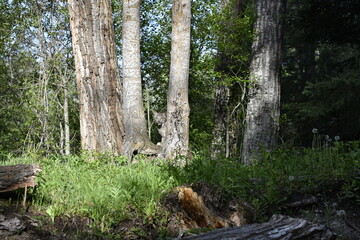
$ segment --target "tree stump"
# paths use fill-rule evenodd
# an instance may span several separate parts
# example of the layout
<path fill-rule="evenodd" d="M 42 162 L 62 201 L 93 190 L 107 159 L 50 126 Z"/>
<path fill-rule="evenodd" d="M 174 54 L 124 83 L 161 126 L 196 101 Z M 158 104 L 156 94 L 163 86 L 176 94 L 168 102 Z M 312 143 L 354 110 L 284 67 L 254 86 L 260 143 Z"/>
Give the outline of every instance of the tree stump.
<path fill-rule="evenodd" d="M 260 240 L 265 240 L 269 239 L 276 240 L 288 240 L 292 239 L 313 240 L 329 240 L 336 239 L 335 235 L 323 225 L 314 224 L 303 219 L 289 217 L 282 215 L 274 215 L 269 222 L 258 224 L 251 224 L 233 228 L 222 228 L 199 235 L 182 238 L 189 240 Z"/>
<path fill-rule="evenodd" d="M 221 190 L 214 186 L 203 183 L 195 183 L 188 186 L 184 186 L 176 188 L 164 198 L 162 203 L 165 208 L 169 212 L 167 228 L 168 234 L 173 237 L 181 235 L 185 232 L 195 230 L 195 231 L 200 230 L 200 231 L 219 228 L 239 226 L 245 224 L 251 223 L 253 218 L 253 208 L 245 202 L 239 199 L 225 199 L 222 197 Z"/>

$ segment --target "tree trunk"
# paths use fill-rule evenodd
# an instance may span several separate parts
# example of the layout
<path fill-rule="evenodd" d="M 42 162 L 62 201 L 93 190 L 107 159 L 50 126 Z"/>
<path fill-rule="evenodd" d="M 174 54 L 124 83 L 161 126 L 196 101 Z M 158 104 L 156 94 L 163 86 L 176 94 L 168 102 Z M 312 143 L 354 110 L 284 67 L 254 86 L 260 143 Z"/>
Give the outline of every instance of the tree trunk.
<path fill-rule="evenodd" d="M 86 0 L 82 1 L 68 0 L 71 26 L 73 49 L 75 61 L 78 91 L 80 106 L 80 125 L 82 149 L 103 153 L 108 152 L 112 152 L 116 154 L 120 154 L 122 149 L 123 135 L 122 114 L 121 116 L 122 105 L 121 101 L 122 87 L 120 83 L 118 64 L 116 53 L 114 33 L 110 0 Z"/>
<path fill-rule="evenodd" d="M 214 122 L 213 137 L 211 151 L 211 158 L 215 160 L 220 156 L 226 154 L 228 140 L 227 136 L 229 111 L 228 107 L 230 95 L 230 87 L 225 84 L 220 84 L 216 86 L 215 93 L 214 116 Z"/>
<path fill-rule="evenodd" d="M 280 103 L 280 79 L 279 81 L 281 59 L 282 21 L 282 16 L 285 6 L 284 0 L 257 0 L 255 3 L 257 18 L 255 25 L 255 39 L 253 45 L 253 56 L 250 69 L 250 78 L 251 82 L 249 92 L 249 101 L 247 106 L 246 121 L 242 150 L 242 161 L 246 164 L 250 164 L 258 157 L 262 150 L 270 150 L 276 145 L 279 127 Z"/>
<path fill-rule="evenodd" d="M 211 231 L 201 235 L 183 238 L 190 240 L 216 240 L 220 239 L 225 240 L 258 240 L 262 239 L 287 240 L 293 239 L 312 240 L 325 240 L 336 239 L 335 235 L 328 230 L 325 226 L 311 223 L 303 219 L 293 218 L 281 215 L 274 215 L 270 221 L 262 224 L 254 224 L 246 225 L 234 228 L 224 228 Z"/>
<path fill-rule="evenodd" d="M 64 96 L 63 108 L 64 122 L 64 135 L 65 155 L 69 155 L 70 153 L 70 134 L 69 115 L 69 103 L 68 105 L 69 98 L 69 94 L 67 86 L 67 81 L 66 76 L 63 76 L 62 82 L 63 86 Z"/>
<path fill-rule="evenodd" d="M 189 115 L 190 111 L 188 97 L 189 61 L 190 63 L 190 35 L 191 13 L 191 0 L 174 0 L 172 10 L 172 33 L 171 58 L 170 75 L 167 102 L 167 116 L 164 142 L 162 155 L 167 159 L 174 159 L 181 156 L 189 156 Z M 183 159 L 178 165 L 184 165 Z"/>
<path fill-rule="evenodd" d="M 134 151 L 146 154 L 157 154 L 161 148 L 151 142 L 147 132 L 143 102 L 141 78 L 140 57 L 140 0 L 125 0 L 123 3 L 123 44 L 122 48 L 123 56 L 123 96 L 124 118 L 125 139 L 124 143 L 123 152 L 130 160 Z"/>

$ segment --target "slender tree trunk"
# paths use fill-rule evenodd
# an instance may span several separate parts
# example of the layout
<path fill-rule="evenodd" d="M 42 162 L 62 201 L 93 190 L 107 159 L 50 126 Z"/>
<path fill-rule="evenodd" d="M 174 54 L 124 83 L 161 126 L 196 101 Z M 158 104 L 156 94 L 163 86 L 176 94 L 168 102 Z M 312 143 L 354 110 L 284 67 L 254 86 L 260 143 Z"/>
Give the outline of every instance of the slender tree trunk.
<path fill-rule="evenodd" d="M 190 35 L 191 13 L 191 0 L 173 0 L 172 15 L 173 20 L 172 25 L 172 36 L 171 57 L 170 76 L 167 103 L 167 116 L 165 134 L 165 138 L 163 148 L 163 156 L 167 159 L 174 159 L 180 156 L 189 156 L 189 115 L 190 111 L 188 97 L 189 61 L 190 63 Z M 184 165 L 184 162 L 179 162 L 178 165 Z"/>
<path fill-rule="evenodd" d="M 125 137 L 123 153 L 126 154 L 130 160 L 134 151 L 145 154 L 157 154 L 161 148 L 151 142 L 147 132 L 144 109 L 142 93 L 140 58 L 140 8 L 141 0 L 123 0 L 123 44 L 122 48 L 123 56 L 123 91 L 124 121 Z"/>
<path fill-rule="evenodd" d="M 211 157 L 214 161 L 220 156 L 225 154 L 226 150 L 227 140 L 227 136 L 228 125 L 227 127 L 228 119 L 228 112 L 230 93 L 230 89 L 229 84 L 223 84 L 224 78 L 223 76 L 217 79 L 218 83 L 215 88 L 214 116 L 214 123 L 213 136 L 211 148 Z M 226 61 L 227 56 L 224 48 L 222 42 L 227 40 L 225 35 L 219 35 L 219 55 L 220 61 L 217 67 L 217 71 L 223 73 L 225 70 L 228 61 Z M 231 0 L 221 0 L 221 8 L 223 13 L 229 5 Z M 228 25 L 227 21 L 220 23 L 224 27 Z"/>
<path fill-rule="evenodd" d="M 115 45 L 115 41 L 110 0 L 86 0 L 80 1 L 68 0 L 71 26 L 73 49 L 75 61 L 78 91 L 80 106 L 80 120 L 81 142 L 83 150 L 90 150 L 98 152 L 112 152 L 116 154 L 120 154 L 122 149 L 123 135 L 122 115 L 121 114 L 122 105 L 121 101 L 122 87 L 120 83 L 120 79 Z"/>
<path fill-rule="evenodd" d="M 222 154 L 225 154 L 226 152 L 228 140 L 227 136 L 228 136 L 227 132 L 228 128 L 228 119 L 229 114 L 228 107 L 230 95 L 230 89 L 228 85 L 224 84 L 220 84 L 216 86 L 215 93 L 214 117 L 214 123 L 213 136 L 211 152 L 212 159 L 216 160 L 216 158 Z"/>
<path fill-rule="evenodd" d="M 149 89 L 146 85 L 146 104 L 147 120 L 147 129 L 149 138 L 151 141 L 151 124 L 152 126 L 151 121 L 150 114 L 151 108 L 150 110 L 151 106 L 151 102 L 150 104 L 151 101 Z"/>
<path fill-rule="evenodd" d="M 65 143 L 64 136 L 64 129 L 62 121 L 59 121 L 59 129 L 60 133 L 59 142 L 59 151 L 61 155 L 64 155 L 64 141 Z"/>
<path fill-rule="evenodd" d="M 251 84 L 249 92 L 249 100 L 246 115 L 246 122 L 242 150 L 242 161 L 246 164 L 251 164 L 258 156 L 262 150 L 270 150 L 276 145 L 279 127 L 280 103 L 280 79 L 279 81 L 281 59 L 282 29 L 282 19 L 285 7 L 285 0 L 256 0 L 255 3 L 257 18 L 255 25 L 255 39 L 253 45 L 253 56 L 250 69 L 250 76 Z"/>
<path fill-rule="evenodd" d="M 64 92 L 64 96 L 63 110 L 64 120 L 64 142 L 65 148 L 64 146 L 65 152 L 64 150 L 65 155 L 69 155 L 70 153 L 70 136 L 69 117 L 69 105 L 68 107 L 69 95 L 67 86 L 67 82 L 64 75 L 63 82 Z"/>

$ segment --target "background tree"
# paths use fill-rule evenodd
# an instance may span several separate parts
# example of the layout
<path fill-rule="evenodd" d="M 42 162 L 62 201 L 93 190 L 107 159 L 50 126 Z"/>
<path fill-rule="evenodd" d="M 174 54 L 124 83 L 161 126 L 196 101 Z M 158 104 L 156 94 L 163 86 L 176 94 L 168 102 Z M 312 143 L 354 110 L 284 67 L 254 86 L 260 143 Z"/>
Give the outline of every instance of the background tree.
<path fill-rule="evenodd" d="M 159 146 L 153 144 L 149 138 L 146 126 L 144 111 L 142 91 L 141 73 L 140 52 L 140 0 L 133 0 L 129 1 L 123 1 L 123 27 L 122 55 L 123 81 L 123 96 L 124 118 L 125 137 L 124 142 L 123 153 L 127 155 L 130 159 L 133 152 L 135 151 L 146 154 L 156 154 L 160 150 Z"/>
<path fill-rule="evenodd" d="M 214 27 L 218 40 L 217 44 L 216 69 L 215 101 L 214 104 L 214 124 L 212 146 L 212 158 L 223 157 L 238 156 L 241 143 L 241 131 L 244 123 L 246 106 L 246 96 L 249 73 L 252 37 L 252 28 L 254 17 L 252 2 L 236 0 L 226 1 L 222 1 L 222 12 L 216 17 L 217 23 Z"/>
<path fill-rule="evenodd" d="M 249 91 L 249 100 L 246 112 L 246 122 L 242 150 L 242 160 L 245 164 L 249 164 L 256 159 L 262 149 L 270 150 L 276 145 L 277 141 L 279 127 L 280 105 L 280 71 L 282 48 L 282 21 L 285 8 L 285 4 L 283 0 L 257 0 L 255 3 L 257 18 L 255 22 L 255 39 L 253 45 L 253 54 L 250 69 L 250 79 L 251 85 Z"/>
<path fill-rule="evenodd" d="M 114 32 L 111 7 L 109 0 L 94 1 L 93 0 L 79 1 L 68 0 L 69 8 L 73 48 L 76 70 L 78 90 L 80 106 L 80 125 L 82 149 L 103 152 L 121 153 L 124 133 L 122 122 L 123 120 L 121 111 L 122 109 L 121 101 L 122 87 L 120 83 L 120 79 L 116 52 Z"/>
<path fill-rule="evenodd" d="M 191 0 L 174 0 L 172 10 L 172 31 L 171 60 L 169 84 L 167 102 L 167 114 L 165 134 L 165 139 L 163 147 L 163 156 L 168 159 L 174 159 L 181 156 L 189 156 L 189 115 L 190 111 L 188 99 L 188 84 L 189 74 L 190 52 L 191 8 Z M 179 161 L 180 166 L 184 164 Z"/>

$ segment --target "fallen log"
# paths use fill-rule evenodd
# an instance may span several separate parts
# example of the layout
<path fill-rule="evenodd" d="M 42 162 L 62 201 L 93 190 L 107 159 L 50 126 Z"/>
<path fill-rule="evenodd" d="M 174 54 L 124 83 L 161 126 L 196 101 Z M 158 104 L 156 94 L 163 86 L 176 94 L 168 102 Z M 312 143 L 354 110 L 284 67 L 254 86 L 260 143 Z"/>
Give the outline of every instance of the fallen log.
<path fill-rule="evenodd" d="M 37 164 L 17 164 L 19 165 L 14 165 L 0 166 L 0 192 L 7 192 L 15 190 L 21 188 L 33 187 L 36 186 L 35 177 L 37 173 L 41 171 L 40 166 Z"/>
<path fill-rule="evenodd" d="M 314 204 L 318 203 L 319 199 L 314 196 L 310 196 L 312 197 L 306 198 L 301 200 L 286 204 L 285 206 L 288 208 L 296 208 L 303 207 Z"/>
<path fill-rule="evenodd" d="M 329 230 L 325 226 L 309 222 L 303 219 L 289 217 L 282 215 L 274 215 L 269 222 L 258 224 L 251 224 L 233 228 L 222 228 L 199 235 L 182 238 L 189 240 L 260 240 L 265 240 L 269 239 L 276 240 L 288 240 L 292 239 L 313 240 L 329 240 L 336 239 L 336 236 Z"/>

